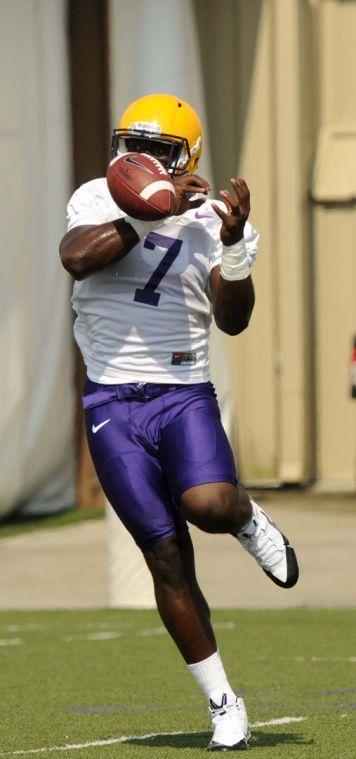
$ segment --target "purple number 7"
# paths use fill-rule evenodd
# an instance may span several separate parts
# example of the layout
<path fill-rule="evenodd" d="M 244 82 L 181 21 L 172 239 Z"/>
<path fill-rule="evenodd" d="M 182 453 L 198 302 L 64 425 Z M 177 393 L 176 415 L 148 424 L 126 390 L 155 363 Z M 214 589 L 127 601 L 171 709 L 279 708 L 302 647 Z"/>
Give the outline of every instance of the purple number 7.
<path fill-rule="evenodd" d="M 155 292 L 164 276 L 172 265 L 179 253 L 182 245 L 182 241 L 178 239 L 174 239 L 154 232 L 151 232 L 146 238 L 144 244 L 145 249 L 153 250 L 157 246 L 167 249 L 167 253 L 162 258 L 158 266 L 153 272 L 143 289 L 137 288 L 135 292 L 134 301 L 153 306 L 158 306 L 160 297 L 160 293 Z"/>

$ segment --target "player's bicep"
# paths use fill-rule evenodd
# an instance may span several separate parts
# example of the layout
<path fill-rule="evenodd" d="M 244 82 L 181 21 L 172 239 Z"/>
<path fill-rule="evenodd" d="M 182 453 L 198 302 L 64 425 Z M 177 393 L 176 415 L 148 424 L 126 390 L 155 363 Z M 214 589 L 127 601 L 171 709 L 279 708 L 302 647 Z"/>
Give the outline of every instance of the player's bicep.
<path fill-rule="evenodd" d="M 62 258 L 71 247 L 74 241 L 77 241 L 81 234 L 94 227 L 98 225 L 80 225 L 69 230 L 63 237 L 60 243 L 59 249 L 61 257 Z"/>
<path fill-rule="evenodd" d="M 61 261 L 64 268 L 73 276 L 75 276 L 75 265 L 78 259 L 84 252 L 86 245 L 85 235 L 90 230 L 97 227 L 99 225 L 80 225 L 71 229 L 65 234 L 60 243 L 59 250 Z"/>

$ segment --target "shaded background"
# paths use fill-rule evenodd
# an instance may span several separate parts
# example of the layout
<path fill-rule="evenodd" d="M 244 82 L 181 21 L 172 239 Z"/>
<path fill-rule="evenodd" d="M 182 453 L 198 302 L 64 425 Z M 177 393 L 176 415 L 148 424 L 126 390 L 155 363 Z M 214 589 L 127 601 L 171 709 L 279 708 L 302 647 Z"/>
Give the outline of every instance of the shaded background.
<path fill-rule="evenodd" d="M 2 107 L 0 148 L 3 251 L 1 257 L 1 317 L 0 513 L 57 511 L 75 504 L 92 505 L 103 500 L 88 458 L 77 400 L 83 372 L 71 338 L 70 282 L 59 263 L 58 242 L 65 231 L 65 206 L 74 187 L 105 172 L 109 156 L 110 133 L 126 103 L 150 91 L 172 92 L 188 100 L 198 110 L 207 129 L 201 174 L 212 179 L 216 193 L 234 173 L 244 174 L 251 188 L 253 203 L 251 218 L 262 234 L 261 255 L 254 274 L 258 302 L 249 331 L 234 341 L 215 331 L 212 338 L 212 364 L 225 424 L 238 459 L 243 482 L 257 486 L 311 485 L 321 490 L 356 490 L 356 403 L 352 393 L 352 349 L 356 328 L 355 200 L 356 196 L 356 2 L 349 0 L 166 0 L 0 0 L 1 77 Z"/>

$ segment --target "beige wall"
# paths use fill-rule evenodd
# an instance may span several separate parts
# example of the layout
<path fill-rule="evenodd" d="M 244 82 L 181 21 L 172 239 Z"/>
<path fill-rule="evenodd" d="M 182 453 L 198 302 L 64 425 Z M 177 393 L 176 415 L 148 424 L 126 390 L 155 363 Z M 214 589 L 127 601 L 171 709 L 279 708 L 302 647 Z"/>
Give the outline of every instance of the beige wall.
<path fill-rule="evenodd" d="M 224 15 L 216 3 L 198 0 L 197 10 L 200 23 L 213 162 L 218 190 L 234 172 L 244 174 L 253 193 L 251 219 L 261 232 L 261 255 L 254 273 L 257 298 L 255 313 L 248 332 L 231 343 L 232 380 L 235 390 L 238 425 L 235 446 L 239 453 L 240 470 L 245 481 L 272 483 L 307 481 L 312 475 L 312 459 L 309 442 L 312 438 L 310 376 L 308 267 L 309 211 L 307 204 L 307 163 L 310 158 L 310 122 L 312 112 L 305 91 L 308 26 L 308 8 L 302 3 L 292 0 L 242 0 L 224 3 Z M 212 25 L 216 28 L 215 44 L 212 48 L 208 32 Z"/>
<path fill-rule="evenodd" d="M 355 486 L 356 402 L 348 397 L 348 365 L 351 337 L 356 332 L 355 231 L 355 209 L 350 200 L 350 183 L 356 185 L 356 158 L 354 154 L 356 115 L 355 75 L 356 3 L 337 0 L 226 0 L 223 4 L 208 0 L 195 0 L 201 45 L 214 174 L 217 189 L 223 187 L 233 172 L 243 173 L 251 187 L 253 200 L 251 218 L 262 234 L 260 259 L 254 273 L 257 296 L 256 310 L 248 332 L 230 343 L 231 379 L 236 401 L 236 444 L 243 480 L 258 483 L 306 483 L 317 479 L 322 486 Z M 332 154 L 341 191 L 348 194 L 349 205 L 334 207 L 316 205 L 311 199 L 311 177 L 315 165 L 321 127 L 330 124 L 347 126 L 346 146 Z M 329 161 L 321 157 L 322 179 L 334 183 Z M 345 179 L 345 152 L 349 169 Z M 341 271 L 333 273 L 335 259 Z"/>
<path fill-rule="evenodd" d="M 356 488 L 356 400 L 350 397 L 350 359 L 352 339 L 356 332 L 356 92 L 354 84 L 356 76 L 356 3 L 327 0 L 314 9 L 315 32 L 319 42 L 319 90 L 318 119 L 319 133 L 317 158 L 314 168 L 312 191 L 314 201 L 313 216 L 315 271 L 316 380 L 317 481 L 320 488 Z"/>

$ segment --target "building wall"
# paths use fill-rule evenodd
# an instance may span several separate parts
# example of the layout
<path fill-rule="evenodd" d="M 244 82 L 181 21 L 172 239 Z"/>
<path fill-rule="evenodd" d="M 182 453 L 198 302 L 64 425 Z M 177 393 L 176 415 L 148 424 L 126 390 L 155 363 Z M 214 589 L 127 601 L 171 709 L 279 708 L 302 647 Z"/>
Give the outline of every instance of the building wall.
<path fill-rule="evenodd" d="M 309 6 L 294 0 L 242 0 L 224 3 L 224 14 L 215 2 L 199 0 L 196 4 L 205 74 L 205 83 L 214 170 L 217 188 L 224 186 L 233 173 L 243 174 L 251 188 L 252 200 L 251 220 L 261 232 L 261 254 L 253 276 L 256 288 L 256 309 L 248 331 L 230 344 L 231 380 L 235 396 L 236 431 L 235 442 L 243 480 L 262 484 L 309 481 L 313 475 L 312 439 L 313 435 L 310 329 L 310 212 L 308 204 L 308 174 L 311 154 L 313 109 L 311 105 L 311 93 L 306 97 L 309 85 Z M 211 46 L 209 34 L 212 25 L 217 28 L 216 45 Z"/>
<path fill-rule="evenodd" d="M 314 6 L 314 36 L 318 43 L 318 144 L 312 182 L 315 315 L 316 389 L 316 477 L 319 489 L 356 489 L 356 399 L 351 397 L 350 360 L 353 340 L 356 334 L 356 91 L 354 85 L 356 73 L 356 2 L 328 0 Z"/>
<path fill-rule="evenodd" d="M 235 447 L 244 481 L 259 484 L 306 483 L 316 481 L 323 487 L 355 487 L 356 403 L 350 396 L 349 365 L 352 338 L 356 330 L 355 303 L 355 90 L 350 84 L 355 75 L 356 3 L 337 0 L 233 0 L 218 4 L 211 0 L 194 0 L 199 27 L 214 176 L 217 188 L 224 186 L 234 171 L 245 176 L 253 192 L 251 218 L 261 232 L 261 253 L 254 274 L 257 295 L 255 312 L 248 331 L 230 343 L 231 383 L 235 399 Z M 342 265 L 335 270 L 335 255 L 342 257 Z M 211 28 L 215 29 L 214 46 L 211 42 Z"/>

